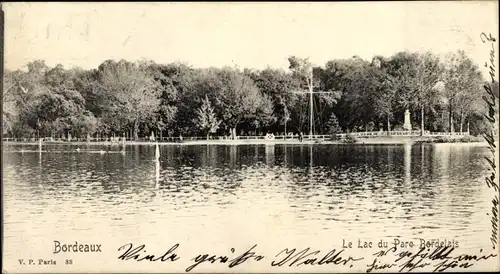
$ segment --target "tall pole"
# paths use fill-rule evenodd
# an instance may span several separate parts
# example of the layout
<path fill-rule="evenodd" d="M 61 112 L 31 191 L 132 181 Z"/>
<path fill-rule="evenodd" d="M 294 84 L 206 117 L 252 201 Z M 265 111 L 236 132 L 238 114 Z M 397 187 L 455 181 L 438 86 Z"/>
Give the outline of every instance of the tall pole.
<path fill-rule="evenodd" d="M 309 84 L 310 102 L 310 128 L 309 139 L 312 139 L 313 131 L 313 84 L 312 86 L 313 80 L 313 73 L 311 68 Z"/>
<path fill-rule="evenodd" d="M 307 84 L 309 89 L 309 91 L 303 90 L 305 91 L 292 91 L 292 93 L 306 94 L 309 93 L 310 97 L 310 126 L 309 139 L 313 139 L 313 95 L 316 94 L 331 94 L 340 91 L 317 91 L 313 93 L 313 72 L 312 67 L 308 68 L 310 69 L 308 73 L 310 77 L 306 77 Z"/>

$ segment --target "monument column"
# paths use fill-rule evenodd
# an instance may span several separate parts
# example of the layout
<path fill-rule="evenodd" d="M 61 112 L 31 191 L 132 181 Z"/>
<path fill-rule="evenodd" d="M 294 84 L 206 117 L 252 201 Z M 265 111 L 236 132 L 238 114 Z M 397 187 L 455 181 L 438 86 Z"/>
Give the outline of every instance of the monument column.
<path fill-rule="evenodd" d="M 410 117 L 410 111 L 407 109 L 406 108 L 405 115 L 403 129 L 406 130 L 411 131 L 412 129 Z"/>

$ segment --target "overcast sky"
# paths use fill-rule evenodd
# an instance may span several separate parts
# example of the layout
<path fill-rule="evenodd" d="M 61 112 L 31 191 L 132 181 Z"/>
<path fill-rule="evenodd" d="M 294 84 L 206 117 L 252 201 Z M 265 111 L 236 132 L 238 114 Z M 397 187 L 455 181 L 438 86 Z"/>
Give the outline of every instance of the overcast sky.
<path fill-rule="evenodd" d="M 498 1 L 481 1 L 477 2 L 434 2 L 386 3 L 378 2 L 356 3 L 236 3 L 119 3 L 115 4 L 89 3 L 4 3 L 5 19 L 5 65 L 7 69 L 21 68 L 29 61 L 42 58 L 50 66 L 60 63 L 67 67 L 95 68 L 106 59 L 122 59 L 131 60 L 150 59 L 160 63 L 182 61 L 197 67 L 220 66 L 226 65 L 261 69 L 268 66 L 286 68 L 288 55 L 308 57 L 317 65 L 324 65 L 326 61 L 336 58 L 346 58 L 356 55 L 369 60 L 376 54 L 387 56 L 403 50 L 417 51 L 430 50 L 438 54 L 464 49 L 481 67 L 488 60 L 490 47 L 481 43 L 480 32 L 498 34 Z"/>

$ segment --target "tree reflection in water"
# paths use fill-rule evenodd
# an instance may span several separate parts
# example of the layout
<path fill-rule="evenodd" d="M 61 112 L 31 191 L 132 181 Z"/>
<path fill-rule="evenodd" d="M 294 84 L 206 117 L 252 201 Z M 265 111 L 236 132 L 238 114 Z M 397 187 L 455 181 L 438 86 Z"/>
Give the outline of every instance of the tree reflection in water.
<path fill-rule="evenodd" d="M 43 213 L 22 213 L 26 208 L 49 204 L 55 208 L 78 212 L 95 212 L 95 220 L 112 225 L 125 225 L 123 220 L 110 220 L 127 212 L 131 218 L 143 218 L 147 227 L 152 212 L 157 220 L 164 214 L 175 216 L 188 214 L 195 221 L 207 223 L 211 217 L 206 215 L 208 208 L 232 215 L 247 207 L 290 216 L 297 224 L 296 233 L 310 234 L 312 229 L 341 232 L 357 236 L 365 231 L 376 231 L 383 236 L 395 232 L 407 231 L 408 235 L 419 232 L 428 235 L 452 235 L 459 237 L 474 223 L 479 224 L 485 219 L 476 213 L 489 206 L 481 190 L 486 166 L 482 158 L 488 151 L 486 147 L 462 146 L 444 144 L 402 145 L 302 145 L 244 146 L 160 146 L 160 162 L 154 162 L 155 146 L 127 148 L 125 155 L 118 153 L 99 154 L 86 152 L 86 146 L 79 152 L 55 153 L 71 146 L 50 147 L 51 152 L 43 152 L 41 158 L 36 148 L 25 147 L 22 155 L 19 148 L 12 149 L 7 146 L 4 152 L 4 177 L 5 199 L 9 206 L 9 216 L 25 216 L 16 221 L 23 223 L 27 214 L 34 218 Z M 265 212 L 245 211 L 245 220 L 260 219 L 267 222 Z M 89 149 L 113 150 L 113 148 L 93 146 Z M 54 212 L 54 220 L 65 212 Z M 75 222 L 84 226 L 83 219 L 76 218 Z"/>

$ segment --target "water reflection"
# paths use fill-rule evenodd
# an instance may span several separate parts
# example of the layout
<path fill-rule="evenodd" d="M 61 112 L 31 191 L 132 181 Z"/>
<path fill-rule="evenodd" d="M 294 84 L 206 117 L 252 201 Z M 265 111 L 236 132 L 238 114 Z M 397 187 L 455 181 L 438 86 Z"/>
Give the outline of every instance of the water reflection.
<path fill-rule="evenodd" d="M 395 236 L 438 237 L 450 235 L 474 247 L 483 245 L 481 237 L 473 236 L 488 230 L 487 220 L 476 212 L 483 212 L 489 206 L 480 189 L 484 186 L 482 179 L 487 169 L 482 157 L 488 152 L 486 147 L 444 145 L 300 145 L 193 146 L 159 146 L 157 156 L 156 146 L 127 146 L 125 154 L 120 153 L 121 147 L 105 147 L 85 146 L 79 151 L 56 152 L 69 148 L 62 146 L 51 146 L 41 153 L 27 153 L 37 148 L 27 147 L 4 147 L 4 198 L 7 220 L 6 228 L 10 231 L 23 231 L 28 227 L 39 233 L 67 223 L 67 216 L 72 215 L 72 227 L 89 230 L 95 221 L 133 233 L 139 227 L 154 227 L 160 219 L 174 227 L 181 221 L 194 226 L 185 228 L 186 233 L 202 233 L 196 230 L 195 225 L 220 229 L 230 225 L 233 217 L 244 213 L 241 225 L 251 227 L 261 224 L 253 233 L 263 235 L 280 231 L 306 238 L 318 233 L 333 233 L 354 237 L 391 237 Z M 110 152 L 105 154 L 92 152 L 101 149 Z M 50 219 L 45 218 L 46 214 L 52 214 Z M 137 219 L 143 220 L 139 225 Z"/>
<path fill-rule="evenodd" d="M 411 156 L 412 149 L 412 145 L 410 144 L 405 144 L 404 147 L 404 160 L 405 178 L 405 183 L 409 183 L 411 179 L 411 164 L 412 154 Z"/>
<path fill-rule="evenodd" d="M 307 146 L 309 147 L 309 173 L 310 175 L 313 174 L 313 168 L 314 164 L 313 157 L 313 146 L 311 145 Z"/>
<path fill-rule="evenodd" d="M 271 167 L 271 169 L 274 165 L 275 157 L 275 145 L 273 144 L 269 144 L 271 145 L 266 145 L 264 146 L 265 148 L 266 162 L 267 166 Z"/>
<path fill-rule="evenodd" d="M 156 177 L 155 175 L 156 181 L 155 180 L 156 185 L 155 183 L 156 188 L 159 188 L 160 184 L 160 163 L 159 159 L 156 159 L 155 164 L 155 173 Z"/>

